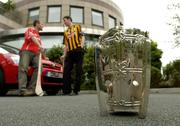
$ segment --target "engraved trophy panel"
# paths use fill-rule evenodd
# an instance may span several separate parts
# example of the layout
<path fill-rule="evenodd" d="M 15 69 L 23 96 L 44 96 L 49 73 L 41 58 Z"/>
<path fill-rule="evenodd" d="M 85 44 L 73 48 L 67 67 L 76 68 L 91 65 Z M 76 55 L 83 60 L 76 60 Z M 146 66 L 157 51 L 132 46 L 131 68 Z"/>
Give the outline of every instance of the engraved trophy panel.
<path fill-rule="evenodd" d="M 103 115 L 109 112 L 115 112 L 126 111 L 139 112 L 140 117 L 144 118 L 146 114 L 148 96 L 148 92 L 150 80 L 150 50 L 149 45 L 144 36 L 138 35 L 129 35 L 123 33 L 122 29 L 118 28 L 111 29 L 99 38 L 99 41 L 95 48 L 96 75 L 96 87 L 97 87 L 100 110 L 101 114 Z"/>

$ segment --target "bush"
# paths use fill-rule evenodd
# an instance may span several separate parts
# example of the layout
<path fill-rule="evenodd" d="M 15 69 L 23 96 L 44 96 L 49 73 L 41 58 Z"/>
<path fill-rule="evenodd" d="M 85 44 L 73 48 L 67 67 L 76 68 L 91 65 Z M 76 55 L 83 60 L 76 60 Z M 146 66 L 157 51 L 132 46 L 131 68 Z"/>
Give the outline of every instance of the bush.
<path fill-rule="evenodd" d="M 83 72 L 82 79 L 81 90 L 94 90 L 96 89 L 95 80 L 95 72 L 94 55 L 94 48 L 92 47 L 90 47 L 86 49 L 86 52 L 84 56 L 83 67 Z M 59 58 L 60 58 L 60 57 L 63 53 L 63 48 L 60 46 L 53 46 L 52 48 L 46 51 L 46 54 L 47 56 L 50 60 L 58 63 L 62 63 Z M 72 83 L 74 83 L 75 77 L 75 69 L 73 69 L 72 72 Z"/>
<path fill-rule="evenodd" d="M 150 87 L 152 88 L 156 88 L 160 87 L 161 77 L 162 77 L 161 72 L 159 69 L 153 66 L 151 66 L 151 82 Z"/>
<path fill-rule="evenodd" d="M 173 87 L 180 87 L 180 60 L 176 60 L 172 62 L 166 65 L 167 66 L 163 68 L 164 77 L 164 81 L 166 81 L 170 83 Z"/>
<path fill-rule="evenodd" d="M 83 75 L 82 82 L 83 80 L 81 87 L 82 90 L 94 90 L 96 89 L 95 78 L 95 68 L 94 53 L 94 47 L 90 47 L 86 49 L 86 52 L 84 56 L 83 71 Z"/>
<path fill-rule="evenodd" d="M 62 64 L 62 62 L 60 60 L 60 56 L 64 55 L 63 54 L 63 48 L 60 46 L 53 46 L 52 48 L 46 51 L 46 54 L 49 59 L 50 60 L 54 62 Z"/>

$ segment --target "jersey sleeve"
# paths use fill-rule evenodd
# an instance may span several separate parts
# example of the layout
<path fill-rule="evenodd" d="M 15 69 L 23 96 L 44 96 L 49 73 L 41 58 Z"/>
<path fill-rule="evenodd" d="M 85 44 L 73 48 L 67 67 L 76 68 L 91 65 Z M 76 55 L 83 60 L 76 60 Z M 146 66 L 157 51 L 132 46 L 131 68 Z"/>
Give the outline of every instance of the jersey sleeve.
<path fill-rule="evenodd" d="M 28 28 L 25 33 L 25 39 L 29 39 L 27 40 L 32 39 L 30 38 L 34 35 L 33 30 L 32 28 Z"/>
<path fill-rule="evenodd" d="M 67 39 L 66 32 L 64 32 L 63 43 L 65 45 L 67 45 Z"/>
<path fill-rule="evenodd" d="M 77 28 L 79 36 L 84 36 L 84 33 L 82 32 L 81 25 L 77 25 Z"/>

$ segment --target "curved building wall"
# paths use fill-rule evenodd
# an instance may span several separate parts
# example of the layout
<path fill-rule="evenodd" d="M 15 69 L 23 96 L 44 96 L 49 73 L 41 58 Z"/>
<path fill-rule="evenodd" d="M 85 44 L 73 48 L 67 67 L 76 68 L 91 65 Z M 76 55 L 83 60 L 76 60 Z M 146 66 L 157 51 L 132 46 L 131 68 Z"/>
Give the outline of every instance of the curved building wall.
<path fill-rule="evenodd" d="M 46 26 L 52 26 L 63 25 L 62 18 L 67 15 L 70 15 L 70 7 L 73 6 L 78 7 L 82 7 L 84 10 L 84 23 L 81 25 L 84 27 L 94 28 L 108 30 L 108 19 L 109 15 L 116 18 L 117 25 L 119 25 L 120 22 L 123 23 L 123 17 L 120 9 L 110 0 L 23 0 L 19 2 L 18 1 L 16 7 L 22 14 L 23 19 L 22 24 L 25 26 L 27 26 L 29 10 L 35 8 L 39 8 L 39 19 L 43 22 L 44 22 Z M 49 23 L 47 22 L 48 12 L 48 6 L 54 6 L 57 5 L 61 6 L 61 19 L 59 23 Z M 96 10 L 102 12 L 103 12 L 103 16 L 104 26 L 102 27 L 93 26 L 92 23 L 92 16 L 91 14 L 92 10 Z"/>
<path fill-rule="evenodd" d="M 83 22 L 80 22 L 83 31 L 85 32 L 86 36 L 86 43 L 90 43 L 91 44 L 97 41 L 98 37 L 103 34 L 103 33 L 109 29 L 109 22 L 110 18 L 112 24 L 114 20 L 114 26 L 120 26 L 120 24 L 123 24 L 123 17 L 120 8 L 110 0 L 17 0 L 16 3 L 16 8 L 22 18 L 21 21 L 22 28 L 21 28 L 10 30 L 5 31 L 1 33 L 1 42 L 5 42 L 10 44 L 8 45 L 15 45 L 20 47 L 23 42 L 24 31 L 25 31 L 27 27 L 31 25 L 30 23 L 29 25 L 29 19 L 30 15 L 36 15 L 37 12 L 38 14 L 38 19 L 42 22 L 43 22 L 45 26 L 41 34 L 45 48 L 49 48 L 53 46 L 53 45 L 62 44 L 62 40 L 63 36 L 62 35 L 65 29 L 63 26 L 63 19 L 62 19 L 64 16 L 71 15 L 72 11 L 72 9 L 80 8 L 81 11 L 82 9 L 82 14 L 80 17 L 79 13 L 74 13 L 76 17 L 74 18 L 82 18 Z M 54 16 L 59 18 L 57 22 L 49 22 L 49 16 L 53 18 L 55 18 L 51 15 L 49 15 L 49 10 L 52 7 L 60 7 L 60 11 L 58 15 L 54 15 Z M 98 23 L 99 19 L 98 15 L 102 16 L 102 21 L 100 26 Z M 51 12 L 56 13 L 57 13 L 57 10 Z"/>

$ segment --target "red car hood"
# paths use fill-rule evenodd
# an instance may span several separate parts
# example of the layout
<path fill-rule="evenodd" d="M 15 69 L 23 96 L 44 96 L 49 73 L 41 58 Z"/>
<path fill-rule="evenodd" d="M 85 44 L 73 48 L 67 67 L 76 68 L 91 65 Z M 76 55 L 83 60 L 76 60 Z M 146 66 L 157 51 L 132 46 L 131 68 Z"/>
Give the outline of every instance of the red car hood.
<path fill-rule="evenodd" d="M 44 60 L 44 58 L 42 61 L 43 67 L 48 68 L 57 69 L 61 71 L 62 71 L 63 67 L 62 69 L 62 65 L 48 60 Z M 13 58 L 11 57 L 19 57 L 19 55 L 10 53 L 8 53 L 4 55 L 8 57 L 11 59 Z"/>
<path fill-rule="evenodd" d="M 57 63 L 51 62 L 53 61 L 46 60 L 42 60 L 43 67 L 49 68 L 62 69 L 62 65 Z"/>

